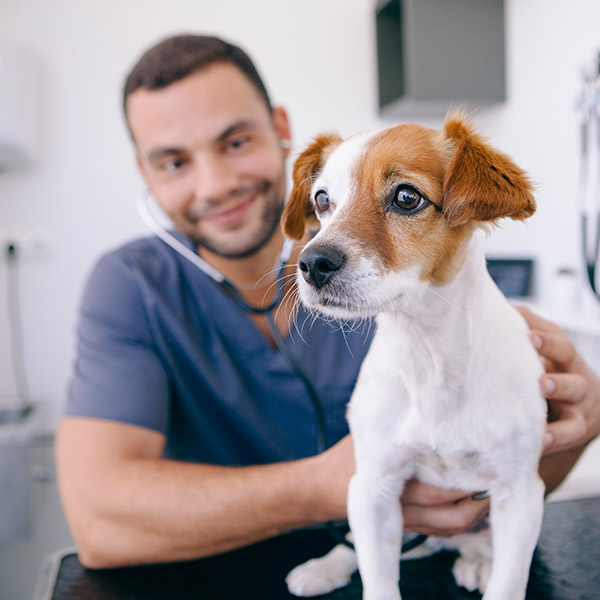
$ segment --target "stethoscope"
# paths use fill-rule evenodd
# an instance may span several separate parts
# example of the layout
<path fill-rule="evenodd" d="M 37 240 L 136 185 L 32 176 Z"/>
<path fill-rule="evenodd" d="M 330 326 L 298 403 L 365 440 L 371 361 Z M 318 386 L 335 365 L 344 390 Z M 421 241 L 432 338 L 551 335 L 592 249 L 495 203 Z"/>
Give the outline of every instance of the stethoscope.
<path fill-rule="evenodd" d="M 277 280 L 277 289 L 274 300 L 265 307 L 257 307 L 247 302 L 233 284 L 227 280 L 225 276 L 182 242 L 159 222 L 150 209 L 151 194 L 146 189 L 139 194 L 136 205 L 138 213 L 145 224 L 153 233 L 174 250 L 189 261 L 218 284 L 226 288 L 240 308 L 249 313 L 265 315 L 271 333 L 278 349 L 285 358 L 292 369 L 302 382 L 307 392 L 314 410 L 317 424 L 317 453 L 321 453 L 328 448 L 327 430 L 323 404 L 313 384 L 278 329 L 274 319 L 273 312 L 283 298 L 284 288 L 284 272 L 293 248 L 293 241 L 286 238 L 275 264 L 278 269 Z M 327 522 L 326 526 L 330 534 L 336 542 L 353 548 L 353 544 L 346 539 L 338 530 L 338 524 Z M 427 535 L 416 535 L 402 544 L 402 552 L 407 552 L 427 540 Z"/>
<path fill-rule="evenodd" d="M 151 193 L 144 191 L 138 196 L 137 209 L 140 216 L 149 229 L 163 241 L 182 256 L 188 260 L 218 284 L 224 286 L 230 293 L 236 303 L 246 312 L 265 316 L 271 333 L 277 347 L 304 384 L 314 408 L 318 426 L 317 453 L 323 452 L 328 446 L 323 405 L 314 386 L 276 326 L 273 312 L 283 298 L 284 288 L 284 272 L 293 248 L 293 241 L 285 237 L 282 249 L 275 264 L 278 271 L 276 281 L 277 287 L 275 297 L 268 305 L 258 307 L 247 302 L 234 284 L 228 281 L 223 274 L 183 243 L 157 220 L 150 208 Z"/>

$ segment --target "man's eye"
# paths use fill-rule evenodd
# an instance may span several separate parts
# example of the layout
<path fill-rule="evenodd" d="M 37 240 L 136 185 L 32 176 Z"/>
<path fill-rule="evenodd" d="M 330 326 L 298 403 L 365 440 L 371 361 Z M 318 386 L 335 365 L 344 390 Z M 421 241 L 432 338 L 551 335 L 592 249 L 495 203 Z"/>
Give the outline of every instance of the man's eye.
<path fill-rule="evenodd" d="M 393 206 L 401 212 L 407 214 L 413 214 L 420 211 L 429 204 L 429 200 L 423 196 L 420 192 L 410 185 L 403 184 L 397 187 L 395 193 L 394 193 Z"/>
<path fill-rule="evenodd" d="M 330 206 L 328 193 L 324 190 L 320 190 L 316 192 L 314 199 L 316 208 L 320 212 L 326 212 Z"/>
<path fill-rule="evenodd" d="M 178 170 L 185 164 L 183 159 L 179 158 L 172 158 L 166 160 L 162 162 L 160 166 L 161 170 L 170 173 L 174 172 Z"/>
<path fill-rule="evenodd" d="M 242 137 L 236 138 L 231 140 L 227 142 L 227 148 L 231 150 L 237 150 L 243 147 L 248 143 L 249 139 L 246 135 Z"/>

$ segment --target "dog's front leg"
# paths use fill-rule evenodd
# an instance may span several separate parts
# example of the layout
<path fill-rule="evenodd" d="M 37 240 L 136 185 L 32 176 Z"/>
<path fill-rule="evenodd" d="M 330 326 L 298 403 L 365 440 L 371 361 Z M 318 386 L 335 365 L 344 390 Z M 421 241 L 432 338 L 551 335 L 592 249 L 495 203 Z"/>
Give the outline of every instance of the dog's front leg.
<path fill-rule="evenodd" d="M 521 485 L 501 490 L 491 495 L 490 516 L 493 545 L 493 558 L 491 574 L 483 600 L 524 600 L 531 561 L 541 528 L 545 488 L 543 482 L 536 474 Z"/>
<path fill-rule="evenodd" d="M 348 514 L 364 590 L 363 600 L 400 600 L 399 581 L 399 571 L 403 522 L 400 497 L 405 482 L 397 473 L 377 474 L 370 472 L 368 466 L 357 466 L 357 470 L 350 483 L 348 499 Z"/>

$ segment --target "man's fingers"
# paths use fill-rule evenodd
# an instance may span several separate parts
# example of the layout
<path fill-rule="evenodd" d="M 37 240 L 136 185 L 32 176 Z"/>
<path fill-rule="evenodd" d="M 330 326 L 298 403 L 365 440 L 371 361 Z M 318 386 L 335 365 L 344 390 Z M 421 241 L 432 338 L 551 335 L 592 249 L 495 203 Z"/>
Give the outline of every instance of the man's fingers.
<path fill-rule="evenodd" d="M 489 500 L 474 500 L 466 499 L 454 504 L 448 504 L 433 506 L 403 505 L 404 524 L 407 531 L 414 531 L 428 535 L 433 535 L 441 537 L 448 537 L 465 533 L 482 521 L 489 511 Z"/>
<path fill-rule="evenodd" d="M 467 492 L 463 490 L 449 489 L 444 489 L 427 484 L 422 483 L 415 480 L 409 480 L 406 485 L 402 495 L 402 501 L 403 505 L 431 506 L 436 506 L 455 503 L 463 499 L 471 497 L 474 492 Z"/>
<path fill-rule="evenodd" d="M 587 426 L 584 416 L 579 411 L 569 410 L 563 410 L 560 415 L 560 419 L 554 422 L 548 424 L 546 431 L 546 438 L 544 454 L 549 454 L 563 450 L 570 447 L 578 446 L 585 440 L 587 432 Z"/>
<path fill-rule="evenodd" d="M 522 315 L 531 330 L 552 331 L 560 331 L 560 328 L 552 322 L 542 318 L 525 307 L 521 306 L 515 306 L 516 310 Z"/>
<path fill-rule="evenodd" d="M 589 388 L 589 383 L 582 375 L 569 373 L 554 373 L 552 374 L 546 374 L 541 377 L 540 383 L 543 394 L 548 399 L 553 399 L 570 403 L 577 403 L 582 401 L 588 392 Z"/>
<path fill-rule="evenodd" d="M 540 355 L 550 360 L 556 364 L 566 367 L 572 363 L 575 359 L 577 354 L 574 346 L 564 333 L 558 331 L 557 333 L 544 331 L 534 329 L 531 332 L 531 339 L 534 346 Z"/>
<path fill-rule="evenodd" d="M 571 364 L 578 356 L 575 348 L 563 330 L 555 324 L 540 317 L 524 307 L 516 307 L 525 320 L 531 331 L 531 339 L 534 346 L 542 356 L 560 365 L 567 366 Z"/>

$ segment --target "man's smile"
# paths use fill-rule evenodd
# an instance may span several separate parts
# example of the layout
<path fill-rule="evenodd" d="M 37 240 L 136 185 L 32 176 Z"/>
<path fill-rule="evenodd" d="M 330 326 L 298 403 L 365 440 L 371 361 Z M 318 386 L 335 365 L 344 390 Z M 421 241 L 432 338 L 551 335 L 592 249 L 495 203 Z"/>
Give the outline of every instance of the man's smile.
<path fill-rule="evenodd" d="M 262 183 L 244 189 L 233 194 L 233 198 L 220 206 L 211 206 L 199 211 L 191 211 L 188 215 L 188 220 L 192 223 L 196 224 L 200 221 L 225 226 L 233 225 L 240 221 L 246 214 L 248 210 L 254 203 L 268 188 L 268 184 Z"/>

